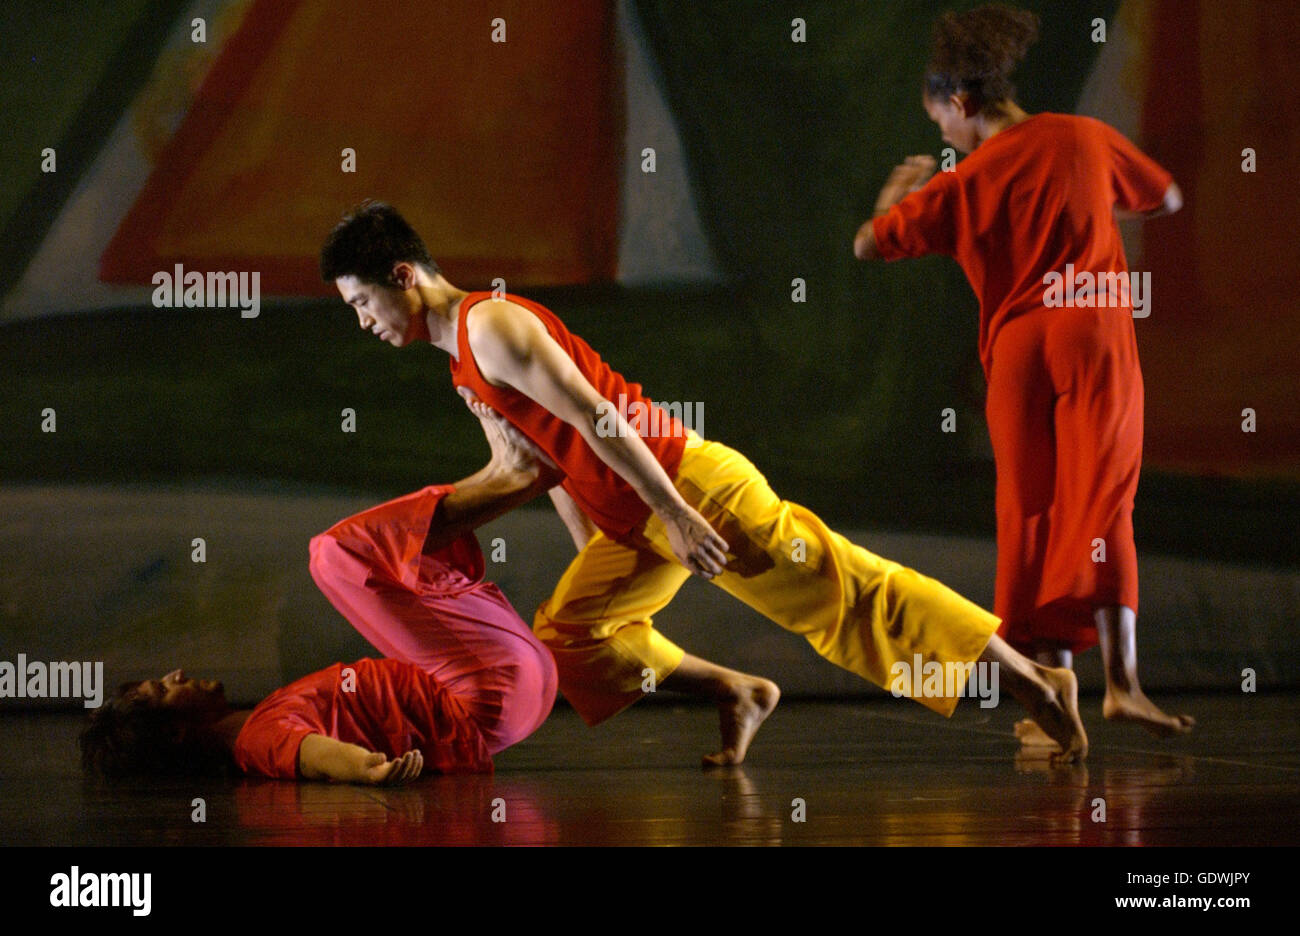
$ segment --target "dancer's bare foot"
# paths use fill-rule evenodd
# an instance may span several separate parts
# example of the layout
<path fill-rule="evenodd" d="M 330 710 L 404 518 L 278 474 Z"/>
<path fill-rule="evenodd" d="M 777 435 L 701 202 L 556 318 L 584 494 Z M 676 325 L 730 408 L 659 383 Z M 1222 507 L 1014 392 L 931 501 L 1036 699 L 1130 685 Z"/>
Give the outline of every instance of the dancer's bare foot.
<path fill-rule="evenodd" d="M 1088 750 L 1088 741 L 1078 712 L 1077 695 L 1077 679 L 1070 669 L 1038 667 L 1038 675 L 1044 684 L 1042 693 L 1028 699 L 1025 703 L 1032 718 L 1049 738 L 1061 748 L 1049 756 L 1052 763 L 1070 763 L 1084 759 Z"/>
<path fill-rule="evenodd" d="M 1136 636 L 1136 611 L 1128 606 L 1098 607 L 1094 612 L 1107 680 L 1107 689 L 1103 706 L 1103 715 L 1107 720 L 1137 723 L 1160 738 L 1189 733 L 1196 723 L 1190 715 L 1169 715 L 1149 700 L 1140 688 L 1137 675 Z"/>
<path fill-rule="evenodd" d="M 750 744 L 759 727 L 775 708 L 780 698 L 780 689 L 772 680 L 736 673 L 733 678 L 728 678 L 724 696 L 718 699 L 718 704 L 722 749 L 717 753 L 703 756 L 702 766 L 720 766 L 737 765 L 743 762 Z"/>
<path fill-rule="evenodd" d="M 1103 704 L 1103 714 L 1106 720 L 1137 723 L 1160 738 L 1189 733 L 1195 725 L 1195 719 L 1188 715 L 1169 715 L 1150 701 L 1140 689 L 1128 692 L 1108 687 Z"/>
<path fill-rule="evenodd" d="M 722 745 L 721 750 L 702 759 L 703 766 L 729 766 L 741 764 L 758 729 L 775 708 L 780 698 L 779 687 L 770 680 L 722 667 L 690 654 L 685 654 L 680 663 L 662 683 L 660 687 L 711 700 L 718 706 Z"/>
<path fill-rule="evenodd" d="M 1060 745 L 1045 733 L 1041 727 L 1031 719 L 1023 719 L 1015 723 L 1013 731 L 1023 748 L 1053 748 L 1060 749 Z"/>
<path fill-rule="evenodd" d="M 1021 703 L 1044 734 L 1059 746 L 1059 750 L 1045 750 L 1052 764 L 1082 761 L 1088 750 L 1088 740 L 1078 713 L 1077 694 L 1078 683 L 1072 671 L 1063 667 L 1048 667 L 1037 664 L 1020 653 L 995 634 L 990 638 L 979 660 L 994 663 L 1004 686 Z"/>

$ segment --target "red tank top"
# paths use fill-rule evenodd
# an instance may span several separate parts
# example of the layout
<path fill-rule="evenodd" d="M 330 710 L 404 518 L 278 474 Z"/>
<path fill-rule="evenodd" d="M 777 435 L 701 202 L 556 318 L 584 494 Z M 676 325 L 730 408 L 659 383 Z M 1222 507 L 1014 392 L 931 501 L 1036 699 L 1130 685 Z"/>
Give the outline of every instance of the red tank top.
<path fill-rule="evenodd" d="M 472 292 L 462 301 L 458 322 L 458 357 L 449 361 L 454 386 L 468 388 L 507 419 L 545 452 L 567 476 L 562 486 L 597 527 L 612 538 L 621 538 L 645 522 L 651 511 L 634 489 L 596 455 L 577 430 L 513 387 L 493 387 L 482 377 L 469 345 L 467 319 L 470 309 L 478 302 L 492 297 L 490 292 Z M 535 314 L 600 395 L 615 405 L 644 441 L 671 479 L 676 475 L 686 439 L 686 430 L 682 423 L 643 395 L 640 385 L 629 382 L 609 367 L 587 343 L 570 332 L 548 308 L 524 298 L 507 294 L 505 298 Z"/>

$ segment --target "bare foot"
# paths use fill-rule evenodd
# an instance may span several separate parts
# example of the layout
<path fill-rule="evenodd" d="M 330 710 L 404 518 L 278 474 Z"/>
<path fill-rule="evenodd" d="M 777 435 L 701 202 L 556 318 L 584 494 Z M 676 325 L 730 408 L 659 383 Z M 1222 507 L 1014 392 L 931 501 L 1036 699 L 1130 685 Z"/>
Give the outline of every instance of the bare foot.
<path fill-rule="evenodd" d="M 1053 748 L 1060 749 L 1060 745 L 1045 733 L 1039 725 L 1031 719 L 1023 719 L 1015 723 L 1013 731 L 1021 744 L 1022 748 Z"/>
<path fill-rule="evenodd" d="M 1088 742 L 1078 711 L 1077 698 L 1077 679 L 1071 670 L 1063 668 L 1040 668 L 1037 675 L 1045 685 L 1042 692 L 1025 703 L 1032 718 L 1047 736 L 1059 746 L 1060 750 L 1051 753 L 1050 760 L 1053 764 L 1077 762 L 1087 756 Z"/>
<path fill-rule="evenodd" d="M 1140 689 L 1133 692 L 1112 691 L 1108 688 L 1103 705 L 1103 715 L 1108 720 L 1137 723 L 1160 738 L 1189 733 L 1195 725 L 1195 719 L 1188 715 L 1168 715 L 1151 702 Z"/>
<path fill-rule="evenodd" d="M 722 766 L 737 765 L 743 762 L 750 744 L 759 727 L 775 708 L 780 698 L 780 690 L 776 684 L 763 678 L 737 674 L 737 678 L 728 681 L 725 697 L 718 701 L 722 751 L 703 757 L 703 766 Z"/>

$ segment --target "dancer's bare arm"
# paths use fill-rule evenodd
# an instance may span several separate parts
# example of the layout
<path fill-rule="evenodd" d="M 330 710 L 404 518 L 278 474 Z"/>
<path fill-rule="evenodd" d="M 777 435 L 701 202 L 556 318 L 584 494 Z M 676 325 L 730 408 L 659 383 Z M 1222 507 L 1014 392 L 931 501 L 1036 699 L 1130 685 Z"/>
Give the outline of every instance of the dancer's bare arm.
<path fill-rule="evenodd" d="M 596 527 L 577 505 L 570 495 L 561 486 L 555 486 L 548 492 L 556 510 L 574 542 L 576 549 L 580 552 L 597 531 Z"/>
<path fill-rule="evenodd" d="M 518 390 L 576 429 L 596 455 L 628 483 L 663 522 L 673 552 L 688 570 L 708 579 L 720 573 L 725 565 L 727 544 L 679 494 L 661 465 L 618 410 L 601 396 L 531 312 L 509 301 L 476 304 L 467 317 L 468 338 L 481 374 L 490 383 Z M 611 425 L 612 431 L 598 431 L 600 424 Z"/>
<path fill-rule="evenodd" d="M 417 779 L 423 770 L 423 755 L 417 748 L 391 761 L 384 754 L 370 751 L 362 746 L 340 741 L 321 734 L 310 734 L 303 738 L 298 752 L 299 772 L 305 780 L 323 780 L 372 785 L 398 785 Z"/>
<path fill-rule="evenodd" d="M 496 466 L 505 476 L 505 480 L 497 482 L 506 488 L 498 503 L 506 503 L 515 492 L 511 488 L 520 484 L 528 483 L 521 491 L 533 492 L 538 482 L 532 476 L 539 473 L 544 476 L 551 474 L 558 479 L 563 479 L 549 458 L 515 427 L 497 412 L 482 402 L 464 387 L 461 392 L 471 410 L 481 420 L 493 451 L 493 459 L 488 467 Z M 579 552 L 598 530 L 572 498 L 558 483 L 547 490 L 554 506 Z"/>
<path fill-rule="evenodd" d="M 431 554 L 449 545 L 464 534 L 529 501 L 559 483 L 563 476 L 549 459 L 504 418 L 466 391 L 463 395 L 471 411 L 479 418 L 491 450 L 491 461 L 473 475 L 456 483 L 453 490 L 439 502 L 422 550 Z"/>
<path fill-rule="evenodd" d="M 871 219 L 865 221 L 855 236 L 854 253 L 858 260 L 878 259 L 880 255 L 877 248 L 874 232 L 873 219 L 882 215 L 909 194 L 920 189 L 935 172 L 936 162 L 933 157 L 926 155 L 913 155 L 894 168 L 878 196 Z"/>

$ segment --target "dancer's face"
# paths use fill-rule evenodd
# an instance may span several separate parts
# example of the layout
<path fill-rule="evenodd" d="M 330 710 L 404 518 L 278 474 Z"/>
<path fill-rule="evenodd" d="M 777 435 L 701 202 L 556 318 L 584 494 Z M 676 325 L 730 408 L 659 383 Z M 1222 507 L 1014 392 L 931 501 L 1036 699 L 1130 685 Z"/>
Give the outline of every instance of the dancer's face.
<path fill-rule="evenodd" d="M 335 282 L 342 298 L 356 310 L 360 327 L 371 332 L 394 347 L 402 347 L 428 334 L 418 290 L 414 288 L 414 272 L 410 264 L 398 264 L 395 270 L 397 286 L 383 286 L 363 282 L 353 275 L 339 277 Z"/>
<path fill-rule="evenodd" d="M 133 696 L 147 701 L 153 706 L 204 715 L 217 715 L 227 708 L 222 682 L 215 680 L 201 680 L 186 676 L 183 670 L 177 669 L 158 679 L 147 680 L 138 684 L 132 692 Z"/>
<path fill-rule="evenodd" d="M 979 144 L 976 114 L 967 114 L 968 104 L 967 99 L 963 96 L 955 94 L 945 99 L 932 97 L 923 93 L 923 105 L 930 119 L 936 123 L 940 129 L 943 141 L 962 153 L 971 153 Z"/>

